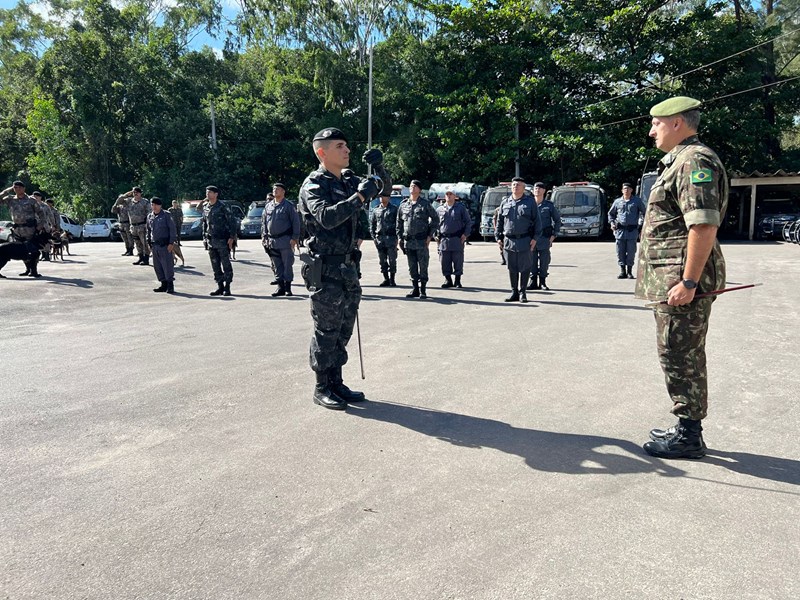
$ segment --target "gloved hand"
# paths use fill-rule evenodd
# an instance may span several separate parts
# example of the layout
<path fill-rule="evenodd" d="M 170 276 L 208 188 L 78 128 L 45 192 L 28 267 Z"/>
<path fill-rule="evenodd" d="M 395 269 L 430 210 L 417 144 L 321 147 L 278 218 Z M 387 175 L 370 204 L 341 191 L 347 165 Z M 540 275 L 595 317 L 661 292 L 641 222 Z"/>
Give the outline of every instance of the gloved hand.
<path fill-rule="evenodd" d="M 376 168 L 383 164 L 383 152 L 376 148 L 371 149 L 366 151 L 363 156 L 363 161 L 374 168 Z"/>
<path fill-rule="evenodd" d="M 382 187 L 382 183 L 379 178 L 370 177 L 362 180 L 356 190 L 364 197 L 364 202 L 368 202 L 377 195 Z"/>

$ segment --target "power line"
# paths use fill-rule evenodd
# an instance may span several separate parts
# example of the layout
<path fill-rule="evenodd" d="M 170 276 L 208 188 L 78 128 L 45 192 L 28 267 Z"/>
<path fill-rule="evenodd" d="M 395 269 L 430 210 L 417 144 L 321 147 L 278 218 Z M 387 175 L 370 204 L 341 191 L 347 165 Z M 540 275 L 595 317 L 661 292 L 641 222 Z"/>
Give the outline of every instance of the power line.
<path fill-rule="evenodd" d="M 716 97 L 703 102 L 704 105 L 719 100 L 762 89 L 778 85 L 800 79 L 800 75 L 790 78 L 747 89 Z M 640 116 L 634 117 L 612 122 L 602 124 L 597 127 L 602 128 L 613 125 L 626 123 L 649 118 L 649 115 L 642 115 Z"/>
<path fill-rule="evenodd" d="M 665 80 L 658 84 L 663 85 L 692 73 L 720 63 L 775 41 L 781 38 L 795 33 L 800 32 L 800 28 L 798 28 L 756 45 L 723 58 L 701 66 L 675 76 L 669 77 Z M 657 87 L 655 83 L 640 88 L 614 96 L 604 100 L 587 105 L 579 110 L 584 110 L 596 106 L 624 97 L 630 96 L 645 90 Z"/>

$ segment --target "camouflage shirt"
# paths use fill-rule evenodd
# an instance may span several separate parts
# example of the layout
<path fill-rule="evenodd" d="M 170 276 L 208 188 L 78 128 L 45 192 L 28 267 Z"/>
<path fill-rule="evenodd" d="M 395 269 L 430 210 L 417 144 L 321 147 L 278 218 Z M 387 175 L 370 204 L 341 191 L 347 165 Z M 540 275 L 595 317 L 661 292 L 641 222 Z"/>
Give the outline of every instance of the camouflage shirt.
<path fill-rule="evenodd" d="M 378 246 L 395 247 L 397 243 L 397 207 L 390 202 L 384 207 L 381 203 L 374 209 L 370 217 L 370 232 L 373 239 Z"/>
<path fill-rule="evenodd" d="M 355 246 L 361 227 L 359 222 L 362 210 L 362 202 L 356 194 L 361 179 L 347 169 L 339 179 L 321 165 L 317 170 L 310 173 L 303 183 L 300 190 L 299 210 L 307 235 L 309 251 L 317 255 L 349 255 Z"/>
<path fill-rule="evenodd" d="M 724 217 L 728 201 L 728 178 L 724 167 L 715 152 L 700 142 L 696 136 L 690 136 L 663 157 L 658 166 L 658 176 L 651 191 L 643 225 L 635 297 L 651 300 L 666 300 L 668 290 L 682 280 L 688 247 L 688 231 L 691 226 L 706 224 L 719 227 Z M 725 284 L 725 264 L 718 239 L 714 245 L 698 282 L 697 294 L 723 288 Z"/>
<path fill-rule="evenodd" d="M 117 201 L 111 209 L 111 212 L 117 214 L 119 223 L 122 224 L 130 224 L 130 219 L 128 213 L 128 203 L 121 199 L 125 198 L 125 196 L 120 196 Z"/>
<path fill-rule="evenodd" d="M 33 197 L 25 195 L 20 198 L 16 194 L 10 193 L 0 199 L 0 205 L 4 204 L 8 207 L 11 218 L 17 228 L 28 228 L 40 230 L 50 226 L 48 224 L 49 219 L 40 203 Z"/>
<path fill-rule="evenodd" d="M 438 229 L 439 219 L 436 211 L 426 199 L 418 198 L 416 202 L 406 199 L 399 207 L 397 215 L 397 235 L 405 241 L 405 247 L 412 250 L 424 249 L 427 238 L 433 238 Z"/>
<path fill-rule="evenodd" d="M 145 225 L 146 223 L 147 217 L 151 210 L 151 205 L 149 200 L 143 197 L 140 201 L 130 200 L 128 204 L 128 213 L 130 220 L 131 226 Z"/>
<path fill-rule="evenodd" d="M 202 222 L 203 240 L 211 246 L 219 248 L 227 246 L 228 240 L 234 238 L 237 228 L 235 219 L 229 207 L 221 201 L 217 199 L 212 205 L 209 201 L 205 203 L 202 210 Z"/>

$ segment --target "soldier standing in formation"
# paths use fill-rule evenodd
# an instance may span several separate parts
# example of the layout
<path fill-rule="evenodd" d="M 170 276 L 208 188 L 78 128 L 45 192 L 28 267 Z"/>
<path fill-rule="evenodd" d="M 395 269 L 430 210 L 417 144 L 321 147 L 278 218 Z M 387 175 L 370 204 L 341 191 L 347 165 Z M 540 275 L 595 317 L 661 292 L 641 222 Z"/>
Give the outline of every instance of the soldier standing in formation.
<path fill-rule="evenodd" d="M 174 264 L 177 263 L 177 259 L 180 258 L 182 267 L 185 266 L 185 262 L 181 247 L 181 230 L 184 218 L 182 210 L 178 201 L 173 199 L 171 208 L 168 211 L 175 225 L 176 231 L 176 239 L 173 248 Z"/>
<path fill-rule="evenodd" d="M 637 196 L 633 196 L 633 185 L 626 182 L 622 186 L 622 195 L 613 202 L 608 214 L 608 219 L 616 241 L 616 248 L 618 264 L 620 268 L 618 279 L 635 278 L 632 272 L 639 234 L 639 230 L 643 224 L 646 208 L 642 200 Z"/>
<path fill-rule="evenodd" d="M 541 235 L 537 237 L 532 257 L 533 261 L 530 285 L 528 289 L 536 290 L 540 289 L 549 290 L 546 282 L 549 272 L 549 267 L 551 260 L 551 247 L 561 228 L 561 218 L 556 206 L 549 200 L 545 200 L 546 187 L 543 182 L 535 182 L 533 190 L 534 198 L 539 211 L 542 230 Z"/>
<path fill-rule="evenodd" d="M 303 277 L 311 294 L 311 313 L 314 324 L 314 333 L 309 350 L 310 365 L 315 374 L 316 382 L 313 397 L 315 403 L 329 409 L 344 410 L 348 402 L 357 402 L 365 399 L 364 393 L 349 389 L 343 382 L 342 369 L 348 358 L 346 347 L 352 335 L 362 294 L 353 254 L 359 228 L 359 221 L 363 206 L 380 192 L 375 178 L 361 179 L 348 170 L 350 152 L 344 134 L 336 128 L 327 128 L 314 135 L 313 148 L 320 164 L 318 169 L 310 173 L 301 186 L 299 207 L 307 235 L 308 263 L 302 266 Z M 364 159 L 383 180 L 384 190 L 391 190 L 391 181 L 382 166 L 382 152 L 373 148 L 364 155 Z"/>
<path fill-rule="evenodd" d="M 378 252 L 380 267 L 384 280 L 378 285 L 382 287 L 396 287 L 395 277 L 397 268 L 398 243 L 397 230 L 397 207 L 390 202 L 390 196 L 381 195 L 380 203 L 373 211 L 370 218 L 370 233 Z"/>
<path fill-rule="evenodd" d="M 30 258 L 24 262 L 27 270 L 19 275 L 37 278 L 41 276 L 38 272 L 38 263 L 40 252 L 39 238 L 44 234 L 48 233 L 47 228 L 48 219 L 39 203 L 25 192 L 26 187 L 24 183 L 18 180 L 13 182 L 12 186 L 0 192 L 0 204 L 8 207 L 13 224 L 13 241 L 27 243 L 30 248 Z"/>
<path fill-rule="evenodd" d="M 448 188 L 445 193 L 445 203 L 439 206 L 436 211 L 439 222 L 437 241 L 440 257 L 442 273 L 445 278 L 442 288 L 462 288 L 461 278 L 463 274 L 464 254 L 465 243 L 471 231 L 472 221 L 469 212 L 461 202 L 457 202 L 455 192 L 452 188 Z"/>
<path fill-rule="evenodd" d="M 300 234 L 300 222 L 297 210 L 293 204 L 285 199 L 286 188 L 283 183 L 273 183 L 273 199 L 267 203 L 262 214 L 262 244 L 272 263 L 272 269 L 276 276 L 278 290 L 270 295 L 274 297 L 292 296 L 291 284 L 293 280 L 294 251 L 297 247 Z"/>
<path fill-rule="evenodd" d="M 35 200 L 45 216 L 45 229 L 50 235 L 44 243 L 41 250 L 40 260 L 50 261 L 50 254 L 52 245 L 51 240 L 59 229 L 60 215 L 53 214 L 55 211 L 50 209 L 44 200 L 43 194 L 39 190 L 32 192 L 31 197 Z"/>
<path fill-rule="evenodd" d="M 428 245 L 438 229 L 438 215 L 428 200 L 420 197 L 421 189 L 421 182 L 417 180 L 412 180 L 409 186 L 411 196 L 403 202 L 398 209 L 397 222 L 397 230 L 400 248 L 407 256 L 413 290 L 405 296 L 411 298 L 427 298 L 426 287 L 428 279 L 429 252 Z"/>
<path fill-rule="evenodd" d="M 53 215 L 53 219 L 55 224 L 55 227 L 51 233 L 51 238 L 54 239 L 62 234 L 61 221 L 61 216 L 60 212 L 56 208 L 53 199 L 47 199 L 45 203 L 46 205 Z M 69 246 L 67 243 L 65 246 L 68 255 L 72 256 L 69 250 Z"/>
<path fill-rule="evenodd" d="M 115 206 L 126 205 L 130 223 L 130 233 L 135 243 L 138 255 L 138 260 L 132 264 L 137 265 L 149 265 L 149 260 L 150 250 L 146 241 L 146 219 L 151 210 L 149 201 L 143 197 L 141 188 L 137 186 L 130 191 L 123 194 L 118 197 Z"/>
<path fill-rule="evenodd" d="M 219 190 L 216 186 L 211 185 L 206 187 L 206 195 L 202 211 L 202 226 L 204 247 L 208 252 L 214 275 L 218 288 L 209 294 L 213 296 L 225 295 L 231 296 L 230 286 L 233 278 L 233 271 L 230 259 L 230 252 L 233 247 L 236 227 L 236 221 L 229 207 L 218 200 Z"/>
<path fill-rule="evenodd" d="M 176 226 L 169 212 L 162 210 L 162 200 L 154 196 L 151 200 L 152 211 L 148 216 L 146 222 L 146 239 L 153 252 L 153 264 L 158 281 L 161 283 L 160 287 L 153 289 L 154 292 L 164 292 L 174 294 L 174 266 L 173 257 L 174 245 L 177 239 Z"/>
<path fill-rule="evenodd" d="M 701 422 L 707 415 L 708 395 L 705 344 L 713 297 L 696 298 L 697 294 L 725 288 L 725 263 L 716 234 L 728 207 L 728 178 L 724 167 L 715 152 L 698 140 L 697 133 L 700 120 L 699 101 L 686 97 L 674 97 L 654 106 L 649 113 L 653 118 L 649 136 L 655 138 L 655 145 L 666 154 L 658 164 L 658 177 L 653 186 L 644 221 L 635 297 L 662 302 L 654 310 L 657 332 L 657 348 L 672 406 L 671 412 L 679 418 L 678 424 L 667 429 L 653 429 L 650 433 L 651 441 L 644 444 L 644 450 L 651 455 L 663 458 L 700 458 L 706 454 Z"/>
<path fill-rule="evenodd" d="M 509 302 L 519 301 L 527 304 L 526 288 L 533 260 L 532 254 L 537 244 L 537 239 L 541 237 L 541 220 L 539 211 L 533 198 L 525 194 L 525 182 L 520 176 L 512 179 L 511 193 L 501 204 L 495 236 L 499 245 L 504 251 L 513 293 L 504 301 Z"/>
<path fill-rule="evenodd" d="M 128 207 L 127 202 L 121 202 L 119 198 L 110 211 L 118 216 L 119 230 L 126 249 L 122 256 L 133 256 L 134 240 L 130 230 L 130 218 L 128 212 Z M 124 194 L 120 197 L 126 197 Z"/>

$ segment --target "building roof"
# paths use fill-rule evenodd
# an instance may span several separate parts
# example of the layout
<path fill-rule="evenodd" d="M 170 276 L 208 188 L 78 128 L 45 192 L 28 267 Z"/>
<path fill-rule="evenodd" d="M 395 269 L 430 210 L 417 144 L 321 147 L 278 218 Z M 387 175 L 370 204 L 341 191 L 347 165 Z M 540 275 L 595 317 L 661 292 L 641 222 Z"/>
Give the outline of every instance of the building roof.
<path fill-rule="evenodd" d="M 796 177 L 800 176 L 800 172 L 788 172 L 781 169 L 771 173 L 763 173 L 757 170 L 750 173 L 745 173 L 738 171 L 732 172 L 732 177 L 737 178 L 756 178 L 779 177 Z"/>

